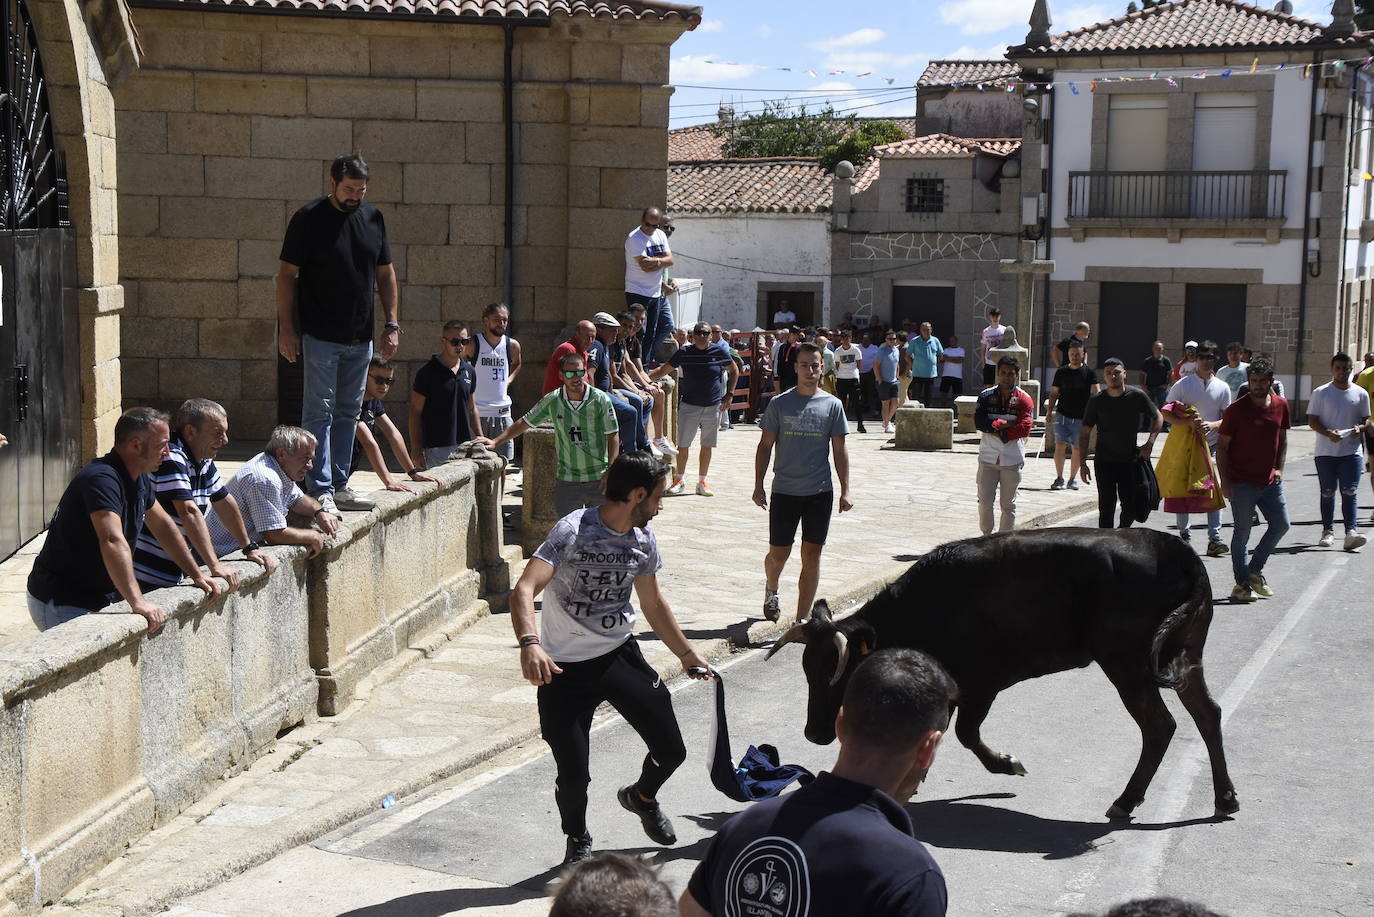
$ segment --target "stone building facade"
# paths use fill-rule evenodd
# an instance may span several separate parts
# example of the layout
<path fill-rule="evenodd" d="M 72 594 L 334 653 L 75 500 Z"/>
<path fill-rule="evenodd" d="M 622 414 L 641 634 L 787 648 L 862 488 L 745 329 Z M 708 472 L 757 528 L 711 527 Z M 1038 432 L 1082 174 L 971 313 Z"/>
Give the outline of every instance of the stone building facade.
<path fill-rule="evenodd" d="M 541 362 L 567 324 L 623 302 L 623 241 L 645 206 L 664 202 L 666 190 L 669 47 L 700 20 L 700 8 L 664 3 L 554 2 L 551 17 L 530 18 L 521 0 L 506 3 L 508 16 L 420 15 L 398 2 L 388 12 L 350 15 L 339 4 L 296 16 L 266 0 L 239 5 L 134 0 L 143 66 L 116 90 L 121 259 L 126 308 L 122 331 L 124 402 L 170 406 L 191 395 L 214 396 L 229 408 L 235 438 L 263 436 L 291 407 L 275 345 L 275 275 L 283 232 L 293 210 L 326 191 L 327 163 L 342 152 L 359 151 L 373 168 L 368 197 L 385 217 L 400 284 L 402 334 L 393 408 L 404 411 L 411 372 L 435 350 L 441 322 L 456 318 L 475 322 L 485 304 L 509 297 L 514 328 L 529 360 Z M 507 209 L 505 77 L 509 36 L 513 192 Z M 517 410 L 537 397 L 542 366 L 517 379 Z"/>

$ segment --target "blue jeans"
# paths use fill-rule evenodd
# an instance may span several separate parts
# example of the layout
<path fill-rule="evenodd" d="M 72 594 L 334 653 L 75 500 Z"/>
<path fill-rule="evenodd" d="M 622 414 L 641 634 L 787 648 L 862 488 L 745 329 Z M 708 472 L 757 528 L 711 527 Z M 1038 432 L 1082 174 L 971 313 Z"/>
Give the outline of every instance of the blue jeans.
<path fill-rule="evenodd" d="M 653 403 L 652 396 L 623 389 L 615 389 L 612 393 L 613 401 L 617 397 L 623 400 L 636 410 L 636 429 L 639 451 L 647 450 L 650 438 L 648 434 L 648 424 Z M 622 442 L 628 442 L 627 435 L 622 427 Z"/>
<path fill-rule="evenodd" d="M 638 451 L 647 448 L 647 442 L 642 442 L 641 423 L 641 413 L 637 404 L 632 404 L 616 391 L 611 391 L 609 395 L 616 418 L 624 450 L 628 452 Z"/>
<path fill-rule="evenodd" d="M 367 369 L 372 353 L 372 341 L 351 345 L 344 345 L 320 340 L 309 335 L 303 335 L 304 384 L 302 408 L 302 426 L 317 438 L 317 445 L 313 468 L 307 473 L 306 488 L 314 497 L 347 487 L 356 425 L 363 399 Z"/>
<path fill-rule="evenodd" d="M 40 630 L 46 630 L 81 616 L 92 613 L 91 609 L 78 606 L 59 605 L 52 601 L 42 601 L 30 594 L 26 594 L 28 609 L 35 626 Z"/>
<path fill-rule="evenodd" d="M 1314 457 L 1319 482 L 1321 519 L 1324 532 L 1334 530 L 1335 491 L 1340 490 L 1342 516 L 1346 533 L 1352 532 L 1356 529 L 1358 509 L 1357 504 L 1358 487 L 1362 471 L 1362 457 L 1358 452 L 1345 456 L 1318 456 Z"/>
<path fill-rule="evenodd" d="M 1290 527 L 1283 486 L 1280 481 L 1263 487 L 1238 483 L 1234 484 L 1231 502 L 1233 521 L 1231 557 L 1236 584 L 1248 584 L 1250 574 L 1261 573 L 1264 565 L 1279 541 Z M 1247 561 L 1247 551 L 1253 513 L 1257 508 L 1266 521 L 1266 531 Z"/>
<path fill-rule="evenodd" d="M 1221 521 L 1221 511 L 1217 510 L 1207 513 L 1208 540 L 1211 541 L 1220 539 Z M 1190 513 L 1176 513 L 1177 528 L 1181 536 L 1187 537 L 1189 531 Z M 1215 445 L 1209 445 L 1209 450 L 1215 458 Z M 1233 506 L 1233 517 L 1237 514 Z M 1249 512 L 1246 519 L 1250 517 Z"/>
<path fill-rule="evenodd" d="M 645 307 L 646 314 L 643 340 L 642 363 L 646 369 L 658 364 L 656 357 L 659 347 L 675 328 L 671 308 L 666 297 L 648 297 L 628 292 L 625 294 L 627 306 L 637 303 Z"/>

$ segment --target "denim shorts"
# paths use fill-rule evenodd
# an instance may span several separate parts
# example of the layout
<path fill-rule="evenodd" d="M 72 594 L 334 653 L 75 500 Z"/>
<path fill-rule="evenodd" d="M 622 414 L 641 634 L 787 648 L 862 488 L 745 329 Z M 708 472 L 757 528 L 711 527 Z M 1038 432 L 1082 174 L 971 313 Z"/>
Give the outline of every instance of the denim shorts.
<path fill-rule="evenodd" d="M 1054 430 L 1055 444 L 1064 443 L 1072 447 L 1077 445 L 1083 422 L 1082 418 L 1070 418 L 1060 413 L 1054 413 Z"/>

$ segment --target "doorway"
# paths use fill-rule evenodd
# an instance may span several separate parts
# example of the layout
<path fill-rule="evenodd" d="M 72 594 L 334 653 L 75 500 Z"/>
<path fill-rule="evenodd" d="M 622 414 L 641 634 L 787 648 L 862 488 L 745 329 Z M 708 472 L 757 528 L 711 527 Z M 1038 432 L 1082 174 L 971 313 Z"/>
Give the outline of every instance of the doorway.
<path fill-rule="evenodd" d="M 1202 341 L 1210 339 L 1222 349 L 1219 355 L 1220 361 L 1224 364 L 1226 344 L 1234 341 L 1245 342 L 1246 285 L 1242 284 L 1187 284 L 1185 293 L 1184 340 Z"/>
<path fill-rule="evenodd" d="M 951 286 L 894 285 L 892 289 L 892 327 L 902 331 L 904 322 L 911 321 L 917 331 L 922 322 L 931 322 L 932 334 L 943 342 L 952 334 L 958 333 L 955 327 L 955 288 Z"/>
<path fill-rule="evenodd" d="M 795 324 L 803 327 L 816 324 L 815 293 L 811 291 L 789 290 L 767 290 L 758 326 L 768 329 L 775 328 L 774 315 L 786 307 L 796 315 Z"/>
<path fill-rule="evenodd" d="M 1115 357 L 1122 360 L 1128 371 L 1138 369 L 1143 360 L 1151 354 L 1152 343 L 1156 340 L 1158 313 L 1158 284 L 1146 283 L 1103 282 L 1100 291 L 1099 326 L 1096 353 L 1090 360 L 1091 365 L 1100 369 L 1107 358 Z"/>

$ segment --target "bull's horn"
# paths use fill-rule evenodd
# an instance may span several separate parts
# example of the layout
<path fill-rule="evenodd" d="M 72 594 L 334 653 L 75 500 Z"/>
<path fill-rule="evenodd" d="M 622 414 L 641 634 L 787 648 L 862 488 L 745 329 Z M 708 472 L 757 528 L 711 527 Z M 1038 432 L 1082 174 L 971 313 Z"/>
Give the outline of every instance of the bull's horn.
<path fill-rule="evenodd" d="M 784 645 L 795 642 L 802 643 L 807 643 L 806 620 L 795 624 L 780 637 L 775 642 L 766 655 L 765 660 L 769 659 Z"/>
<path fill-rule="evenodd" d="M 835 631 L 834 638 L 838 653 L 838 659 L 835 673 L 829 682 L 830 686 L 836 685 L 843 675 L 846 669 L 849 652 L 847 638 L 843 632 Z"/>

